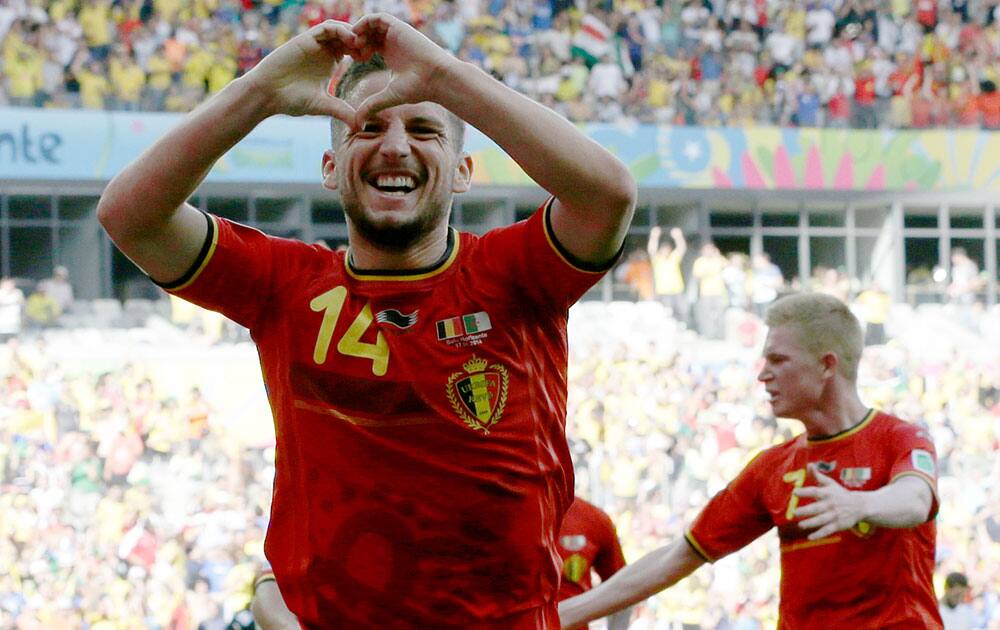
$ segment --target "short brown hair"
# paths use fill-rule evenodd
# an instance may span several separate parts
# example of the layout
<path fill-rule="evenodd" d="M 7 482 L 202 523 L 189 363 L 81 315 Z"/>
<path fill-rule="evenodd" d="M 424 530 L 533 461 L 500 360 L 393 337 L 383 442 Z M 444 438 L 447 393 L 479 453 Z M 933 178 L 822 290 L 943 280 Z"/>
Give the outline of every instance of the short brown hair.
<path fill-rule="evenodd" d="M 779 298 L 767 311 L 765 321 L 768 327 L 791 326 L 796 328 L 799 341 L 808 351 L 819 357 L 829 352 L 835 353 L 839 360 L 838 369 L 841 374 L 852 381 L 856 381 L 863 344 L 863 335 L 860 323 L 845 303 L 830 295 L 819 293 L 798 293 Z"/>
<path fill-rule="evenodd" d="M 362 80 L 369 75 L 381 72 L 391 72 L 382 55 L 375 54 L 367 60 L 352 62 L 337 84 L 334 95 L 338 98 L 348 100 Z M 466 122 L 447 109 L 448 125 L 450 129 L 451 141 L 456 153 L 461 153 L 464 145 Z M 337 148 L 343 135 L 344 123 L 335 117 L 331 121 L 331 146 Z"/>

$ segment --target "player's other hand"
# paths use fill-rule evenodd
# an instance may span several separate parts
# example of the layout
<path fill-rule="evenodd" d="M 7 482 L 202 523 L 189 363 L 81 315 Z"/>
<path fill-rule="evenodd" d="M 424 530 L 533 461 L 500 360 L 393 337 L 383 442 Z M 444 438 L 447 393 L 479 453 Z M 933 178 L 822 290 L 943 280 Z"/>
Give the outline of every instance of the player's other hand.
<path fill-rule="evenodd" d="M 328 89 L 333 70 L 346 54 L 357 58 L 356 37 L 349 23 L 327 20 L 296 36 L 266 56 L 247 76 L 254 88 L 268 95 L 269 114 L 306 115 L 330 115 L 353 125 L 356 110 L 347 103 L 329 94 Z"/>
<path fill-rule="evenodd" d="M 816 529 L 808 536 L 808 540 L 817 540 L 852 527 L 864 518 L 864 508 L 860 493 L 852 492 L 821 472 L 815 464 L 810 464 L 808 468 L 819 485 L 796 488 L 793 493 L 800 498 L 811 498 L 815 501 L 795 509 L 795 516 L 804 518 L 798 525 L 804 529 Z"/>
<path fill-rule="evenodd" d="M 406 103 L 416 103 L 424 101 L 438 101 L 437 96 L 444 90 L 459 87 L 443 85 L 447 80 L 449 65 L 457 62 L 453 56 L 411 26 L 389 14 L 378 13 L 365 16 L 352 26 L 357 52 L 351 54 L 357 59 L 365 60 L 377 53 L 383 57 L 392 74 L 391 80 L 383 90 L 370 96 L 358 105 L 355 125 L 359 125 L 370 116 L 384 109 Z"/>

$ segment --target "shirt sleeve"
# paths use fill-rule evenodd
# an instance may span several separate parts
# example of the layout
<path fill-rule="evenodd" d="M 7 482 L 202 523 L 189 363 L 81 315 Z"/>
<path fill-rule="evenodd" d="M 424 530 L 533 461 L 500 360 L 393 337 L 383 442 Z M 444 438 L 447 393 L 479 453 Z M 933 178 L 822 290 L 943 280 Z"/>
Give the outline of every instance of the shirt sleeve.
<path fill-rule="evenodd" d="M 927 520 L 931 520 L 936 516 L 939 506 L 937 487 L 937 463 L 936 450 L 928 432 L 916 425 L 902 422 L 891 432 L 892 453 L 893 461 L 890 474 L 890 483 L 904 476 L 917 476 L 928 483 L 932 491 L 932 504 Z"/>
<path fill-rule="evenodd" d="M 482 261 L 485 272 L 495 279 L 502 278 L 523 298 L 539 307 L 566 310 L 603 276 L 618 261 L 622 250 L 602 265 L 589 265 L 574 258 L 558 241 L 552 229 L 549 215 L 553 198 L 549 198 L 529 219 L 490 231 L 482 237 L 480 245 L 483 249 Z"/>
<path fill-rule="evenodd" d="M 762 456 L 758 456 L 748 464 L 728 486 L 714 496 L 699 514 L 685 535 L 686 540 L 705 561 L 712 563 L 745 546 L 769 530 L 774 524 L 762 498 L 762 482 L 759 475 L 766 474 Z"/>
<path fill-rule="evenodd" d="M 593 567 L 604 582 L 626 565 L 615 527 L 609 516 L 601 511 L 596 517 L 599 523 L 595 523 L 601 528 L 601 540 L 600 549 L 594 563 Z"/>
<path fill-rule="evenodd" d="M 253 329 L 275 294 L 283 285 L 297 277 L 309 257 L 304 255 L 316 248 L 301 242 L 269 236 L 258 230 L 221 218 L 205 214 L 209 227 L 204 246 L 188 272 L 176 282 L 159 285 L 165 290 L 197 305 L 220 313 L 243 326 Z"/>

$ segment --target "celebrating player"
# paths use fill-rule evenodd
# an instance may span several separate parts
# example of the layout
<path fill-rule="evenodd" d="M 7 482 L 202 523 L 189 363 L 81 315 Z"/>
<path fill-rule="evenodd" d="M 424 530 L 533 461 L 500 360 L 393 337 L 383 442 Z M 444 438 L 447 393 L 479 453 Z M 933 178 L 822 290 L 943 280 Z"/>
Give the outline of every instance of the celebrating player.
<path fill-rule="evenodd" d="M 413 28 L 388 15 L 376 13 L 353 24 L 325 21 L 289 41 L 182 121 L 109 183 L 98 208 L 99 218 L 118 247 L 165 289 L 248 326 L 256 343 L 275 421 L 277 445 L 274 497 L 265 550 L 289 609 L 305 627 L 557 628 L 558 558 L 555 533 L 572 495 L 572 471 L 565 435 L 568 308 L 615 262 L 633 212 L 635 185 L 624 165 L 557 115 L 443 51 Z M 217 159 L 269 115 L 332 115 L 332 148 L 322 157 L 323 186 L 339 193 L 347 219 L 350 249 L 345 253 L 279 238 L 200 212 L 185 202 Z M 463 119 L 489 135 L 552 197 L 528 220 L 478 236 L 457 233 L 447 225 L 453 196 L 470 188 L 473 163 L 462 151 Z M 355 60 L 333 95 L 326 91 L 331 71 L 344 55 Z"/>
<path fill-rule="evenodd" d="M 604 582 L 626 565 L 614 524 L 609 516 L 600 508 L 577 496 L 567 511 L 559 533 L 558 546 L 563 568 L 559 591 L 559 601 L 581 594 L 592 587 L 592 571 L 596 573 Z M 608 630 L 623 630 L 629 626 L 630 610 L 626 609 L 612 614 L 608 621 Z"/>
<path fill-rule="evenodd" d="M 615 528 L 609 516 L 599 508 L 577 496 L 567 510 L 558 538 L 558 550 L 562 560 L 563 569 L 559 589 L 559 601 L 574 596 L 592 588 L 592 570 L 605 580 L 626 565 Z M 268 568 L 255 580 L 252 610 L 256 623 L 261 630 L 275 630 L 298 629 L 298 622 L 285 603 L 272 571 Z M 609 617 L 608 630 L 623 630 L 628 627 L 630 610 L 626 609 L 615 613 Z"/>
<path fill-rule="evenodd" d="M 925 431 L 890 415 L 866 408 L 857 392 L 857 369 L 864 341 L 859 322 L 842 302 L 824 294 L 798 294 L 776 301 L 767 314 L 768 333 L 759 380 L 765 384 L 775 415 L 802 421 L 806 433 L 762 452 L 724 489 L 711 499 L 682 539 L 648 554 L 594 589 L 559 605 L 563 628 L 573 628 L 656 594 L 705 564 L 740 549 L 775 526 L 779 531 L 782 573 L 778 628 L 942 628 L 932 586 L 935 547 L 936 463 L 934 447 Z"/>

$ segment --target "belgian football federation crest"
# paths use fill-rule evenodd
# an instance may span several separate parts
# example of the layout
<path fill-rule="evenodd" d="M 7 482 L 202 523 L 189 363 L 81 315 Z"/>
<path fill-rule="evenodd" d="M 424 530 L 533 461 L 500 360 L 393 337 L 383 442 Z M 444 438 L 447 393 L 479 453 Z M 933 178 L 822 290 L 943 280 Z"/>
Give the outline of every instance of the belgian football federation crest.
<path fill-rule="evenodd" d="M 579 554 L 572 554 L 564 560 L 563 567 L 563 574 L 566 579 L 575 584 L 579 584 L 586 575 L 590 568 L 589 564 L 585 558 Z"/>
<path fill-rule="evenodd" d="M 501 419 L 507 399 L 509 379 L 507 369 L 499 363 L 490 364 L 485 360 L 474 356 L 462 365 L 464 371 L 456 372 L 451 375 L 446 386 L 447 396 L 458 416 L 471 428 L 489 435 L 489 429 Z"/>
<path fill-rule="evenodd" d="M 876 532 L 876 528 L 867 521 L 859 521 L 849 530 L 860 538 L 869 538 Z"/>

